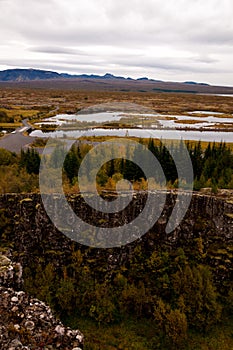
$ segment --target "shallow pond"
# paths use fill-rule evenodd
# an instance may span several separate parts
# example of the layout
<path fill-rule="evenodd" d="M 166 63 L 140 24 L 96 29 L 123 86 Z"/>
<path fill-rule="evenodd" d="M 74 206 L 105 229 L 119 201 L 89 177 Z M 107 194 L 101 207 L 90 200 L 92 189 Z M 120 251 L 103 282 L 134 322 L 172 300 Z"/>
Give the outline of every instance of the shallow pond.
<path fill-rule="evenodd" d="M 68 131 L 58 130 L 54 132 L 43 133 L 42 131 L 38 130 L 32 132 L 30 136 L 43 137 L 62 137 L 60 138 L 67 137 L 78 138 L 82 136 L 118 136 L 123 137 L 127 136 L 147 138 L 169 139 L 180 140 L 178 139 L 188 140 L 192 140 L 212 142 L 221 142 L 221 141 L 230 143 L 233 142 L 233 132 L 222 132 L 200 131 L 186 131 L 180 130 L 150 129 L 105 129 L 97 128 L 99 129 L 80 130 L 76 130 Z"/>
<path fill-rule="evenodd" d="M 233 126 L 233 116 L 229 118 L 220 117 L 221 113 L 206 111 L 192 111 L 185 115 L 176 115 L 148 114 L 143 114 L 116 112 L 103 112 L 84 114 L 75 114 L 71 115 L 63 114 L 52 117 L 44 120 L 38 124 L 58 125 L 58 129 L 53 132 L 43 132 L 39 130 L 34 131 L 29 135 L 39 137 L 67 137 L 94 136 L 120 136 L 149 137 L 169 139 L 200 140 L 209 142 L 214 141 L 218 142 L 222 141 L 229 142 L 233 142 L 233 133 L 225 131 L 208 131 L 208 127 L 215 127 L 222 124 Z M 121 120 L 127 123 L 127 119 L 131 125 L 135 126 L 135 128 L 110 129 L 98 128 L 83 130 L 75 129 L 77 130 L 61 130 L 64 124 L 69 125 L 76 122 L 84 122 L 102 123 Z M 181 128 L 191 129 L 193 130 L 178 130 Z M 198 116 L 195 114 L 202 114 L 202 116 Z M 203 131 L 206 127 L 207 129 Z"/>

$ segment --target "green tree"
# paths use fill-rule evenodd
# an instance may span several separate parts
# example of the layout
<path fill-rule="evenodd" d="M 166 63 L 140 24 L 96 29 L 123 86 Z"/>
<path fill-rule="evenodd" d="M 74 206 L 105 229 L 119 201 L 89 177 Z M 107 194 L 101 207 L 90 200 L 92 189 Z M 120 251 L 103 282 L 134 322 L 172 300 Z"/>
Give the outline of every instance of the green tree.
<path fill-rule="evenodd" d="M 62 279 L 60 280 L 59 285 L 56 291 L 56 297 L 58 305 L 59 310 L 66 315 L 71 314 L 74 309 L 75 306 L 76 294 L 77 293 L 74 286 L 74 281 L 70 278 L 66 277 L 68 278 Z"/>
<path fill-rule="evenodd" d="M 99 324 L 103 322 L 105 323 L 109 323 L 113 321 L 115 317 L 116 312 L 116 308 L 111 298 L 112 292 L 108 286 L 104 284 L 96 284 L 95 287 L 94 299 L 93 300 L 89 310 L 89 315 L 96 320 Z"/>
<path fill-rule="evenodd" d="M 160 330 L 164 335 L 169 348 L 174 348 L 181 347 L 187 338 L 187 333 L 188 325 L 187 321 L 186 316 L 183 312 L 178 309 L 172 310 L 170 306 L 162 301 L 162 299 L 159 299 L 155 307 L 154 312 L 154 317 L 157 324 Z"/>

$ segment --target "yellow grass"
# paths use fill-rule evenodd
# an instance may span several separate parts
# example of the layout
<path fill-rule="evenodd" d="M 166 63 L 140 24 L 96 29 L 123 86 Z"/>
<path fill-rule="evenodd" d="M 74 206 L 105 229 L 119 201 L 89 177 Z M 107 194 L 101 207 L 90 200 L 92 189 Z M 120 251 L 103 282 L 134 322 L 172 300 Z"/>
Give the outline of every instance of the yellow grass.
<path fill-rule="evenodd" d="M 18 117 L 23 119 L 26 118 L 30 118 L 37 115 L 40 112 L 37 110 L 31 109 L 23 109 L 19 107 L 15 107 L 11 109 L 1 108 L 0 107 L 0 111 L 4 112 L 9 116 L 7 117 L 11 117 L 15 118 Z"/>
<path fill-rule="evenodd" d="M 14 129 L 23 125 L 20 123 L 0 123 L 0 128 L 4 128 L 2 129 L 7 128 L 12 128 Z"/>

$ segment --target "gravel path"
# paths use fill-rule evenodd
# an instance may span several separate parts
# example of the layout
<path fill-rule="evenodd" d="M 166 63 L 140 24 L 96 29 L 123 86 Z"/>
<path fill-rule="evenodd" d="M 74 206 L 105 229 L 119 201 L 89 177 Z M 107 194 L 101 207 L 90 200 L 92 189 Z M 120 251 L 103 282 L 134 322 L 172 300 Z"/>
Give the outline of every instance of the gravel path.
<path fill-rule="evenodd" d="M 13 133 L 6 135 L 0 139 L 0 148 L 4 148 L 12 152 L 20 153 L 21 149 L 28 145 L 32 143 L 35 139 L 34 137 L 26 136 L 20 133 L 11 134 Z"/>
<path fill-rule="evenodd" d="M 31 127 L 28 123 L 27 119 L 26 119 L 22 121 L 23 125 L 22 127 L 18 128 L 14 131 L 11 133 L 6 135 L 1 138 L 0 139 L 0 148 L 4 148 L 12 152 L 20 153 L 21 149 L 31 144 L 35 139 L 35 137 L 25 136 L 23 133 L 31 128 Z"/>

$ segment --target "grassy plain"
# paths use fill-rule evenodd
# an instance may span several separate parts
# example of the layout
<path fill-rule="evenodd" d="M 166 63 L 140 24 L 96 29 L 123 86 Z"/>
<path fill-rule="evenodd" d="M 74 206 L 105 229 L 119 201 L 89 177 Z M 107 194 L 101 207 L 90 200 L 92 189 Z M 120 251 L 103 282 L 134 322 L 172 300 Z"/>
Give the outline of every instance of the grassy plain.
<path fill-rule="evenodd" d="M 210 111 L 228 114 L 233 114 L 233 98 L 224 96 L 206 95 L 178 93 L 162 93 L 118 92 L 96 91 L 61 90 L 33 89 L 27 89 L 5 88 L 0 85 L 0 108 L 4 108 L 9 112 L 15 115 L 23 114 L 26 117 L 33 119 L 34 116 L 39 114 L 39 118 L 46 117 L 52 113 L 75 113 L 80 110 L 87 107 L 103 103 L 124 102 L 138 104 L 149 109 L 155 113 L 182 114 L 191 111 Z"/>
<path fill-rule="evenodd" d="M 117 102 L 124 103 L 129 106 L 131 104 L 138 104 L 144 113 L 156 113 L 168 115 L 184 115 L 192 111 L 210 111 L 223 114 L 217 116 L 223 118 L 232 117 L 233 111 L 233 97 L 182 93 L 145 92 L 105 91 L 96 91 L 80 90 L 74 88 L 69 90 L 40 88 L 18 88 L 0 85 L 0 112 L 5 111 L 10 118 L 14 118 L 15 125 L 10 124 L 6 125 L 0 124 L 0 129 L 18 127 L 21 120 L 27 118 L 34 124 L 54 115 L 64 113 L 70 114 L 75 113 L 87 108 L 94 110 L 96 105 L 103 104 L 103 108 L 107 106 L 108 109 L 117 110 Z M 141 123 L 140 117 L 134 116 L 127 120 L 127 127 L 133 126 Z M 232 131 L 232 124 L 220 124 L 219 129 L 226 131 Z M 143 126 L 146 127 L 152 122 L 147 118 L 142 121 Z M 195 117 L 199 116 L 201 120 L 205 113 L 201 114 L 195 114 Z M 125 127 L 124 119 L 120 123 Z M 190 120 L 186 122 L 191 124 L 195 122 Z M 53 130 L 50 125 L 47 130 Z M 156 119 L 153 123 L 156 124 Z"/>

